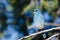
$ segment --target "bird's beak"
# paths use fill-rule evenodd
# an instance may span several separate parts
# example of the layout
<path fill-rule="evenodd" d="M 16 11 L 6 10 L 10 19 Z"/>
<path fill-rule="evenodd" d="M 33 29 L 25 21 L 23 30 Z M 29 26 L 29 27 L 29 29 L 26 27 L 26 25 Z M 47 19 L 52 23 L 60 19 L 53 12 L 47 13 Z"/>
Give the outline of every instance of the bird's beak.
<path fill-rule="evenodd" d="M 36 12 L 33 13 L 36 14 Z"/>

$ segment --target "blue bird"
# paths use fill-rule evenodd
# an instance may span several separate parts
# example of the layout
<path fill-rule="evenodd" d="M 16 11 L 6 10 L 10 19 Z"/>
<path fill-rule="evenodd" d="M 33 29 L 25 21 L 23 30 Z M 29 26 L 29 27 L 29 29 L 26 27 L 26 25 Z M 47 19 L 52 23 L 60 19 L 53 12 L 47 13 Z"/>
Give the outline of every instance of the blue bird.
<path fill-rule="evenodd" d="M 33 20 L 35 24 L 38 29 L 43 29 L 44 27 L 44 18 L 40 10 L 39 9 L 35 9 L 34 11 L 34 15 Z"/>

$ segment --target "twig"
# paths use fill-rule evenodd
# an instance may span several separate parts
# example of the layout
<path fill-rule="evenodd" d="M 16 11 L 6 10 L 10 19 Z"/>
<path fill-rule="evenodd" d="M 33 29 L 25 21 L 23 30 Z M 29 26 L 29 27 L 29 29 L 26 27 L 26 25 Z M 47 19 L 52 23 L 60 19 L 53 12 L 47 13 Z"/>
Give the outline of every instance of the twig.
<path fill-rule="evenodd" d="M 45 30 L 32 34 L 31 35 L 20 38 L 19 40 L 21 40 L 25 38 L 29 38 L 30 37 L 35 36 L 42 33 L 47 32 L 54 30 L 54 28 L 50 28 L 52 29 Z"/>
<path fill-rule="evenodd" d="M 48 40 L 52 39 L 52 38 L 57 36 L 60 35 L 60 33 L 58 33 L 52 36 L 45 40 Z"/>
<path fill-rule="evenodd" d="M 60 26 L 60 24 L 50 23 L 46 23 L 43 25 L 47 25 L 56 26 Z"/>

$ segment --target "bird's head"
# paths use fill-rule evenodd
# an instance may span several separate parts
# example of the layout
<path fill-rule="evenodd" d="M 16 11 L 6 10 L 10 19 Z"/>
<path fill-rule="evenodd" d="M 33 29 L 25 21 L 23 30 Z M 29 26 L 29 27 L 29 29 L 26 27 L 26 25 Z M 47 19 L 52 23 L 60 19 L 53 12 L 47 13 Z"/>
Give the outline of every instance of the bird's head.
<path fill-rule="evenodd" d="M 34 12 L 34 14 L 41 13 L 41 11 L 39 9 L 35 9 Z"/>

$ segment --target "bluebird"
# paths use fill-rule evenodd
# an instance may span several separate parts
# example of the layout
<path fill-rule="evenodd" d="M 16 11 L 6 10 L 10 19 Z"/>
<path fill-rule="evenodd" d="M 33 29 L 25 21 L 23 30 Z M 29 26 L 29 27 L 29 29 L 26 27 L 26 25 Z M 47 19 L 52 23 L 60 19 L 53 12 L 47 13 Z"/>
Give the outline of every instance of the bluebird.
<path fill-rule="evenodd" d="M 40 10 L 39 9 L 35 9 L 34 11 L 34 15 L 33 20 L 35 24 L 38 29 L 43 29 L 44 27 L 44 18 Z"/>

